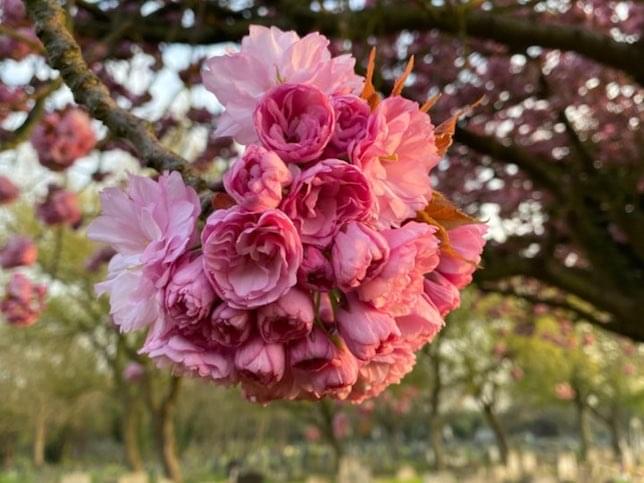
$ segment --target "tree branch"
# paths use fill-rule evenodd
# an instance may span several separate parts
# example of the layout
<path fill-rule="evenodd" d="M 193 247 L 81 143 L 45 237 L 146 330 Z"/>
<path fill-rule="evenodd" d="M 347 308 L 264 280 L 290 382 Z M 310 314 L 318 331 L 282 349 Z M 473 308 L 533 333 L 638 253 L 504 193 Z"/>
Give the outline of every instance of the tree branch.
<path fill-rule="evenodd" d="M 241 22 L 236 12 L 223 12 L 219 6 L 208 4 L 203 25 L 199 28 L 183 28 L 163 17 L 153 14 L 139 20 L 126 36 L 133 40 L 145 40 L 155 42 L 167 40 L 169 29 L 177 27 L 173 41 L 200 44 L 236 40 L 247 33 L 249 23 L 278 25 L 284 28 L 294 28 L 302 33 L 318 30 L 330 36 L 347 36 L 353 39 L 365 39 L 370 35 L 394 34 L 406 30 L 425 32 L 434 29 L 453 35 L 462 35 L 463 31 L 472 36 L 501 43 L 515 50 L 535 46 L 575 52 L 602 64 L 624 71 L 640 83 L 644 83 L 644 47 L 640 44 L 614 41 L 611 37 L 583 28 L 565 25 L 554 25 L 486 12 L 476 9 L 455 9 L 449 6 L 442 7 L 426 6 L 422 8 L 400 2 L 393 6 L 375 7 L 359 11 L 327 12 L 313 12 L 307 7 L 301 7 L 293 3 L 277 2 L 280 12 L 279 17 L 254 17 Z M 110 29 L 109 23 L 96 19 L 78 23 L 80 33 L 93 37 Z"/>
<path fill-rule="evenodd" d="M 67 28 L 65 12 L 57 0 L 27 0 L 26 5 L 36 27 L 37 34 L 45 47 L 50 65 L 60 71 L 62 77 L 73 93 L 77 103 L 85 106 L 94 117 L 100 120 L 117 136 L 127 139 L 134 147 L 148 166 L 160 172 L 166 170 L 177 170 L 186 175 L 187 162 L 183 158 L 164 147 L 158 140 L 147 122 L 118 106 L 111 97 L 107 88 L 89 68 L 83 59 L 81 49 Z"/>

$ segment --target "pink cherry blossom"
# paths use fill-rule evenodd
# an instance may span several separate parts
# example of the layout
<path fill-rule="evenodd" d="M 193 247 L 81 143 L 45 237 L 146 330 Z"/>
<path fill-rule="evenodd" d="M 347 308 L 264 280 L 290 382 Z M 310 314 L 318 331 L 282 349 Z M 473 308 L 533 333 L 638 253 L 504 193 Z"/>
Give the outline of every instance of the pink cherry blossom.
<path fill-rule="evenodd" d="M 221 383 L 234 383 L 236 378 L 232 353 L 227 349 L 220 346 L 214 341 L 210 340 L 204 333 L 193 326 L 182 328 L 178 326 L 169 326 L 165 324 L 156 324 L 148 335 L 144 345 L 140 352 L 147 355 L 154 360 L 158 367 L 170 367 L 175 373 L 198 376 Z"/>
<path fill-rule="evenodd" d="M 227 192 L 240 206 L 249 211 L 259 211 L 277 207 L 282 199 L 282 189 L 292 181 L 292 175 L 278 155 L 259 146 L 252 145 L 247 147 L 243 156 L 232 164 L 231 169 L 224 175 L 224 184 Z"/>
<path fill-rule="evenodd" d="M 302 242 L 322 248 L 328 246 L 342 225 L 351 221 L 365 220 L 369 217 L 372 206 L 372 196 L 366 179 L 357 167 L 336 159 L 327 159 L 300 173 L 295 179 L 289 195 L 284 199 L 281 208 L 294 222 L 300 233 Z"/>
<path fill-rule="evenodd" d="M 6 176 L 0 175 L 0 205 L 8 204 L 14 201 L 19 196 L 20 192 L 17 186 Z"/>
<path fill-rule="evenodd" d="M 443 317 L 460 305 L 460 294 L 458 290 L 453 284 L 437 271 L 435 271 L 426 275 L 424 283 L 424 290 L 432 302 L 437 308 Z"/>
<path fill-rule="evenodd" d="M 166 313 L 176 325 L 193 325 L 205 321 L 210 315 L 215 295 L 203 270 L 202 255 L 193 253 L 185 255 L 177 261 L 164 292 L 164 308 Z"/>
<path fill-rule="evenodd" d="M 131 382 L 135 382 L 139 381 L 144 378 L 145 374 L 145 368 L 140 364 L 136 362 L 130 362 L 123 370 L 122 376 L 125 381 Z"/>
<path fill-rule="evenodd" d="M 352 222 L 345 225 L 343 229 L 336 235 L 332 250 L 332 261 L 335 278 L 339 288 L 345 291 L 349 291 L 376 277 L 382 270 L 389 257 L 390 250 L 386 239 L 377 231 L 362 223 Z"/>
<path fill-rule="evenodd" d="M 448 231 L 450 244 L 459 256 L 457 257 L 449 253 L 441 252 L 440 263 L 437 268 L 437 271 L 457 288 L 461 289 L 468 285 L 472 280 L 472 274 L 477 269 L 481 258 L 481 254 L 485 241 L 483 237 L 486 232 L 487 227 L 483 224 L 473 224 L 469 225 L 464 225 Z"/>
<path fill-rule="evenodd" d="M 329 142 L 333 134 L 335 125 L 335 114 L 329 97 L 316 87 L 302 84 L 284 84 L 268 92 L 258 105 L 254 115 L 254 122 L 258 137 L 264 147 L 275 152 L 287 163 L 306 163 L 319 158 Z"/>
<path fill-rule="evenodd" d="M 423 294 L 417 298 L 416 304 L 412 307 L 412 311 L 407 315 L 395 319 L 401 334 L 401 339 L 407 343 L 412 351 L 416 351 L 433 339 L 443 326 L 444 322 L 437 308 L 431 301 L 427 295 Z"/>
<path fill-rule="evenodd" d="M 54 171 L 61 171 L 69 167 L 78 159 L 88 154 L 95 147 L 96 137 L 89 116 L 81 109 L 71 108 L 58 112 L 48 113 L 35 128 L 31 141 L 38 155 L 38 159 L 42 165 Z"/>
<path fill-rule="evenodd" d="M 351 149 L 355 143 L 359 141 L 365 136 L 367 123 L 370 112 L 370 108 L 366 101 L 355 95 L 340 95 L 333 96 L 331 100 L 335 114 L 335 129 L 330 141 L 324 153 L 324 158 L 335 158 L 348 159 Z"/>
<path fill-rule="evenodd" d="M 259 331 L 263 339 L 267 342 L 283 343 L 304 337 L 310 332 L 313 326 L 315 315 L 312 300 L 308 294 L 296 288 L 292 288 L 284 295 L 274 302 L 258 309 L 257 314 L 257 320 Z"/>
<path fill-rule="evenodd" d="M 242 211 L 236 206 L 225 210 L 215 211 L 208 219 L 202 234 L 205 271 L 217 294 L 232 307 L 246 309 L 265 305 L 276 300 L 297 283 L 297 272 L 302 260 L 303 253 L 301 241 L 293 222 L 281 211 L 267 210 L 260 214 Z"/>
<path fill-rule="evenodd" d="M 339 399 L 344 399 L 351 390 L 352 385 L 356 382 L 358 375 L 358 360 L 347 350 L 346 346 L 337 347 L 319 328 L 314 328 L 309 335 L 294 342 L 289 348 L 289 360 L 293 367 L 296 380 L 300 386 L 316 398 L 320 398 L 331 395 Z"/>
<path fill-rule="evenodd" d="M 8 323 L 15 326 L 24 327 L 32 325 L 36 322 L 45 306 L 46 288 L 44 285 L 40 285 L 34 284 L 31 280 L 21 273 L 13 273 L 5 288 L 5 294 L 3 298 L 0 302 L 0 311 Z"/>
<path fill-rule="evenodd" d="M 36 213 L 39 219 L 46 225 L 57 225 L 66 224 L 76 228 L 82 219 L 82 215 L 76 194 L 66 190 L 64 188 L 54 185 L 50 185 L 46 198 L 36 208 Z"/>
<path fill-rule="evenodd" d="M 246 311 L 233 308 L 224 303 L 220 303 L 214 310 L 211 316 L 210 324 L 207 329 L 210 333 L 210 337 L 218 343 L 226 347 L 237 347 L 247 340 L 255 323 L 255 313 L 250 311 Z"/>
<path fill-rule="evenodd" d="M 4 247 L 0 249 L 0 266 L 5 269 L 15 268 L 21 266 L 28 266 L 35 263 L 38 255 L 38 248 L 30 238 L 23 236 L 14 236 L 8 240 Z"/>
<path fill-rule="evenodd" d="M 434 142 L 434 129 L 428 115 L 420 111 L 418 104 L 398 96 L 389 98 L 381 102 L 369 118 L 366 137 L 356 144 L 352 152 L 352 162 L 362 168 L 371 185 L 377 202 L 376 207 L 379 217 L 379 222 L 383 227 L 398 226 L 407 219 L 415 217 L 416 213 L 425 207 L 432 190 L 428 172 L 438 163 L 437 149 Z"/>
<path fill-rule="evenodd" d="M 254 337 L 246 342 L 236 351 L 234 360 L 235 366 L 241 377 L 260 384 L 266 385 L 275 383 L 280 381 L 284 375 L 286 362 L 284 348 L 281 344 L 271 343 L 267 343 L 260 337 Z"/>
<path fill-rule="evenodd" d="M 331 263 L 320 249 L 312 245 L 304 245 L 304 251 L 303 260 L 298 273 L 298 283 L 304 287 L 313 290 L 321 290 L 326 291 L 331 290 L 334 286 L 334 279 L 333 268 Z"/>
<path fill-rule="evenodd" d="M 254 143 L 257 138 L 252 122 L 252 115 L 257 105 L 267 91 L 286 82 L 315 86 L 328 95 L 337 94 L 359 93 L 363 82 L 362 78 L 354 73 L 355 59 L 348 54 L 332 58 L 328 47 L 330 41 L 318 33 L 312 33 L 301 39 L 294 31 L 284 32 L 274 27 L 269 28 L 253 25 L 250 29 L 249 35 L 242 39 L 240 52 L 210 58 L 205 62 L 202 76 L 204 85 L 215 94 L 225 110 L 215 133 L 219 136 L 231 136 L 243 144 Z"/>
<path fill-rule="evenodd" d="M 393 317 L 358 300 L 351 295 L 348 299 L 348 306 L 338 310 L 337 316 L 340 334 L 355 357 L 361 360 L 370 360 L 377 354 L 386 353 L 390 348 L 390 343 L 400 337 L 400 332 Z"/>
<path fill-rule="evenodd" d="M 125 332 L 144 328 L 161 318 L 162 295 L 160 290 L 167 282 L 172 266 L 191 246 L 195 241 L 196 220 L 201 210 L 199 200 L 193 189 L 186 186 L 177 172 L 160 176 L 158 182 L 139 176 L 130 176 L 126 190 L 107 188 L 101 193 L 102 213 L 88 227 L 88 238 L 108 244 L 118 252 L 109 263 L 107 280 L 96 287 L 98 294 L 108 293 L 110 297 L 111 314 L 116 324 Z"/>
<path fill-rule="evenodd" d="M 439 263 L 438 239 L 434 235 L 436 228 L 426 224 L 415 222 L 410 222 L 400 228 L 385 230 L 382 234 L 389 244 L 390 250 L 389 259 L 378 276 L 360 286 L 357 293 L 360 299 L 371 303 L 375 307 L 396 316 L 400 316 L 408 314 L 423 290 L 423 275 L 432 271 Z"/>

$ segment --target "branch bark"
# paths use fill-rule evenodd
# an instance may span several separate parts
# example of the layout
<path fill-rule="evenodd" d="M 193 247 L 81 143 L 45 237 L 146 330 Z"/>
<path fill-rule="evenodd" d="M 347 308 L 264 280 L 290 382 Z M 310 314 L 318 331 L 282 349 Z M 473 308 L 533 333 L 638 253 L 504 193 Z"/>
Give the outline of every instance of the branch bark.
<path fill-rule="evenodd" d="M 66 26 L 66 13 L 57 0 L 26 0 L 26 7 L 36 27 L 36 33 L 45 47 L 50 65 L 60 71 L 61 76 L 72 92 L 77 103 L 86 107 L 94 118 L 102 121 L 115 136 L 125 138 L 134 146 L 146 165 L 160 172 L 166 170 L 176 170 L 186 175 L 187 162 L 180 156 L 164 147 L 158 140 L 147 122 L 118 106 L 111 97 L 107 88 L 89 68 L 82 56 L 81 49 Z"/>

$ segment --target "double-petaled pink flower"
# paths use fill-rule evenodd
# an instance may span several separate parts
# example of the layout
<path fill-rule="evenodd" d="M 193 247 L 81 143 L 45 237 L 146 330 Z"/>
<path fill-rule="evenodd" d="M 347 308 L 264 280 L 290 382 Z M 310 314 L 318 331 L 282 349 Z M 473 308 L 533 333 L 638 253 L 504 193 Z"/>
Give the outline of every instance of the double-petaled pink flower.
<path fill-rule="evenodd" d="M 285 83 L 314 86 L 328 95 L 339 94 L 359 93 L 364 80 L 354 72 L 355 59 L 351 55 L 331 56 L 328 39 L 318 33 L 313 33 L 301 38 L 293 31 L 283 32 L 277 28 L 252 25 L 248 36 L 243 37 L 240 52 L 210 58 L 205 62 L 202 76 L 205 87 L 216 95 L 219 102 L 225 107 L 225 111 L 220 118 L 216 134 L 220 136 L 230 136 L 240 143 L 249 144 L 257 141 L 257 135 L 251 120 L 257 105 L 269 90 Z"/>
<path fill-rule="evenodd" d="M 38 248 L 30 238 L 23 236 L 14 236 L 8 240 L 6 244 L 0 250 L 0 266 L 4 269 L 9 269 L 24 266 L 28 266 L 35 263 L 38 255 Z"/>

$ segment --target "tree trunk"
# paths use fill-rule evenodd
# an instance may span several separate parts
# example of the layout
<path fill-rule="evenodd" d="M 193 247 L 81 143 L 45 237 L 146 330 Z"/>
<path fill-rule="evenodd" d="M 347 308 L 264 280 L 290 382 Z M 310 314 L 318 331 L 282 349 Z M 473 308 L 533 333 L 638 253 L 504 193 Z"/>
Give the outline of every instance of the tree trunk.
<path fill-rule="evenodd" d="M 125 461 L 130 469 L 135 472 L 143 471 L 144 467 L 143 460 L 140 449 L 139 439 L 138 414 L 137 410 L 130 396 L 126 395 L 124 398 L 123 410 L 122 429 Z"/>
<path fill-rule="evenodd" d="M 619 462 L 621 462 L 623 457 L 623 440 L 622 431 L 619 412 L 616 407 L 611 412 L 610 417 L 607 421 L 611 437 L 611 445 L 614 457 Z"/>
<path fill-rule="evenodd" d="M 486 420 L 493 432 L 494 433 L 501 461 L 504 465 L 508 463 L 509 447 L 505 432 L 491 404 L 483 404 L 483 413 Z"/>
<path fill-rule="evenodd" d="M 441 400 L 441 396 L 443 392 L 443 383 L 441 375 L 441 369 L 440 346 L 443 339 L 443 332 L 440 332 L 430 348 L 429 352 L 432 381 L 432 387 L 430 397 L 430 438 L 432 450 L 434 457 L 434 470 L 441 471 L 446 468 L 446 455 L 443 434 L 444 421 L 440 414 Z"/>
<path fill-rule="evenodd" d="M 444 470 L 446 466 L 445 451 L 443 436 L 443 422 L 441 417 L 437 414 L 432 414 L 430 418 L 431 431 L 430 433 L 432 450 L 434 455 L 434 469 L 438 471 Z"/>
<path fill-rule="evenodd" d="M 334 466 L 333 471 L 336 476 L 339 472 L 340 466 L 344 453 L 344 447 L 342 442 L 335 434 L 333 426 L 334 412 L 328 401 L 321 401 L 319 404 L 320 411 L 322 416 L 323 424 L 323 432 L 333 451 L 334 455 Z"/>
<path fill-rule="evenodd" d="M 178 483 L 182 481 L 180 463 L 177 451 L 175 428 L 173 416 L 175 412 L 180 383 L 179 377 L 172 377 L 170 390 L 162 402 L 155 416 L 155 421 L 156 445 L 163 464 L 165 475 L 174 482 Z"/>
<path fill-rule="evenodd" d="M 584 403 L 578 395 L 575 399 L 576 416 L 579 439 L 579 458 L 581 462 L 585 462 L 587 460 L 589 447 L 590 435 L 590 430 L 588 418 L 587 409 Z"/>
<path fill-rule="evenodd" d="M 42 467 L 45 462 L 46 429 L 46 417 L 44 408 L 39 408 L 38 413 L 36 417 L 34 429 L 33 452 L 33 463 L 36 468 Z"/>

